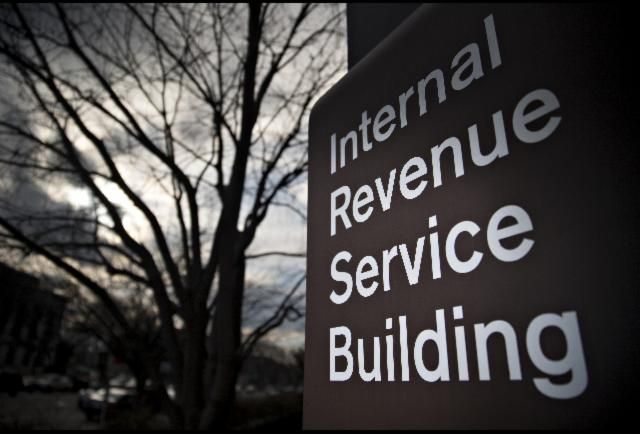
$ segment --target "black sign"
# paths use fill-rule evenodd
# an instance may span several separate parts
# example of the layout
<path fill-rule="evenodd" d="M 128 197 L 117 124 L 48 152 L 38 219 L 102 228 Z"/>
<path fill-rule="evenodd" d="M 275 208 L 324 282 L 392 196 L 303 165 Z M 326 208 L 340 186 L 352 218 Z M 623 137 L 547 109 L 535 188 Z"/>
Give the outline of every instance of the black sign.
<path fill-rule="evenodd" d="M 638 195 L 632 129 L 636 121 L 626 58 L 634 54 L 624 33 L 623 12 L 604 5 L 477 5 L 423 6 L 343 78 L 313 108 L 310 125 L 308 268 L 304 414 L 304 428 L 492 428 L 602 427 L 632 415 L 626 405 L 636 399 L 639 362 Z"/>

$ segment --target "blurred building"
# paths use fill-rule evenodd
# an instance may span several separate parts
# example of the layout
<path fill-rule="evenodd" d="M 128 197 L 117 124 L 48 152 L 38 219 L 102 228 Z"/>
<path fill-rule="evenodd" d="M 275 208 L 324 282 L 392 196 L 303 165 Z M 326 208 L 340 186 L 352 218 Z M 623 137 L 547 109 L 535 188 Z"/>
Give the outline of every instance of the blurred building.
<path fill-rule="evenodd" d="M 258 342 L 252 352 L 244 362 L 237 381 L 236 390 L 242 394 L 275 394 L 287 391 L 302 391 L 303 373 L 303 367 L 296 351 L 284 348 L 265 339 Z"/>
<path fill-rule="evenodd" d="M 9 372 L 23 374 L 39 373 L 55 363 L 56 352 L 60 338 L 60 329 L 66 303 L 66 299 L 48 290 L 42 289 L 38 279 L 0 263 L 0 372 Z"/>

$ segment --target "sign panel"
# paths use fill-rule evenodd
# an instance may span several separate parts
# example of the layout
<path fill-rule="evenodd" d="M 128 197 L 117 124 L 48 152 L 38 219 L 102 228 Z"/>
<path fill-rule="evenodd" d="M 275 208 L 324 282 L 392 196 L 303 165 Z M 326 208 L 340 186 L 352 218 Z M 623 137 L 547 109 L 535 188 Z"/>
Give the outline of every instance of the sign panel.
<path fill-rule="evenodd" d="M 624 61 L 630 42 L 624 39 L 622 13 L 603 5 L 473 5 L 423 6 L 337 84 L 315 105 L 310 123 L 308 271 L 304 411 L 304 428 L 494 428 L 603 427 L 631 416 L 628 407 L 637 392 L 639 363 L 638 220 L 637 170 L 634 163 L 633 102 Z"/>

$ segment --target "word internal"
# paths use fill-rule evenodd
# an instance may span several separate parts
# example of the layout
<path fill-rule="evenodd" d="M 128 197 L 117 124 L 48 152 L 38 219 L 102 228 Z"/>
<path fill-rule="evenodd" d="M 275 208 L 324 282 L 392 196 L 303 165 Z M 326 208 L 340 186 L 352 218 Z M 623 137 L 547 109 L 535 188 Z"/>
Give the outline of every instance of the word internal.
<path fill-rule="evenodd" d="M 484 76 L 480 47 L 477 43 L 470 43 L 461 49 L 453 58 L 451 64 L 451 69 L 455 69 L 452 74 L 450 85 L 453 90 L 460 91 L 466 88 L 474 81 Z M 434 83 L 439 105 L 447 99 L 444 74 L 442 69 L 435 69 L 417 83 L 419 113 L 421 117 L 427 113 L 427 87 L 430 83 Z M 374 140 L 379 143 L 387 140 L 392 134 L 396 128 L 396 111 L 393 105 L 385 105 L 378 111 L 373 120 L 372 135 Z M 484 20 L 485 33 L 491 69 L 497 68 L 502 62 L 493 15 L 489 15 Z M 340 169 L 346 165 L 346 148 L 350 143 L 353 161 L 358 157 L 358 134 L 356 130 L 352 130 L 340 139 Z M 361 122 L 358 128 L 360 132 L 362 150 L 366 152 L 373 148 L 369 133 L 369 127 L 372 123 L 371 118 L 365 110 L 361 116 Z M 414 87 L 412 86 L 398 97 L 400 128 L 404 128 L 407 124 L 407 102 L 415 94 Z M 337 171 L 337 138 L 335 132 L 331 137 L 331 175 Z"/>
<path fill-rule="evenodd" d="M 562 376 L 570 373 L 570 380 L 563 384 L 546 377 L 533 378 L 534 387 L 543 395 L 556 399 L 568 399 L 576 397 L 583 393 L 589 382 L 576 311 L 568 311 L 561 314 L 545 313 L 534 318 L 528 325 L 525 338 L 527 354 L 535 367 L 547 376 Z M 429 383 L 451 381 L 451 370 L 444 308 L 435 311 L 436 329 L 424 329 L 416 336 L 411 357 L 405 316 L 399 316 L 397 322 L 400 353 L 400 378 L 404 383 L 410 380 L 410 359 L 421 379 Z M 478 323 L 473 325 L 479 381 L 491 381 L 488 348 L 488 340 L 493 336 L 501 336 L 506 356 L 510 381 L 522 381 L 522 374 L 517 334 L 512 325 L 503 320 L 495 320 L 486 324 Z M 353 377 L 355 358 L 351 350 L 352 340 L 352 331 L 346 326 L 330 327 L 330 382 L 345 382 Z M 365 361 L 365 339 L 357 338 L 357 372 L 364 382 L 382 382 L 380 336 L 373 338 L 373 360 Z M 466 331 L 464 325 L 455 325 L 454 330 L 455 351 L 457 363 L 457 379 L 462 382 L 470 381 Z M 563 334 L 566 352 L 561 359 L 550 359 L 542 350 L 543 331 L 548 328 L 556 328 Z M 396 373 L 394 349 L 394 333 L 385 336 L 386 358 L 386 382 L 396 382 Z M 437 351 L 437 366 L 429 370 L 423 356 L 426 343 L 434 344 Z M 463 306 L 456 306 L 452 308 L 453 322 L 463 320 Z M 393 329 L 392 318 L 386 318 L 385 329 L 389 331 Z M 336 361 L 343 360 L 344 369 L 338 370 Z M 338 336 L 344 344 L 338 345 Z M 365 363 L 372 368 L 367 371 Z"/>

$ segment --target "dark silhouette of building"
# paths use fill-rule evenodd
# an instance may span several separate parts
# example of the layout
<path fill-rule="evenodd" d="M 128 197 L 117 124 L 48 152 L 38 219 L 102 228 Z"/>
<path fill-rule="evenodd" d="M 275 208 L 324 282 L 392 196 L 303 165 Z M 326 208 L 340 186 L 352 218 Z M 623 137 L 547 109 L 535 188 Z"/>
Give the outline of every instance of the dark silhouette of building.
<path fill-rule="evenodd" d="M 38 279 L 0 263 L 0 372 L 4 375 L 19 375 L 40 373 L 55 363 L 56 351 L 60 338 L 60 329 L 66 303 L 66 299 L 48 290 L 42 289 Z"/>

